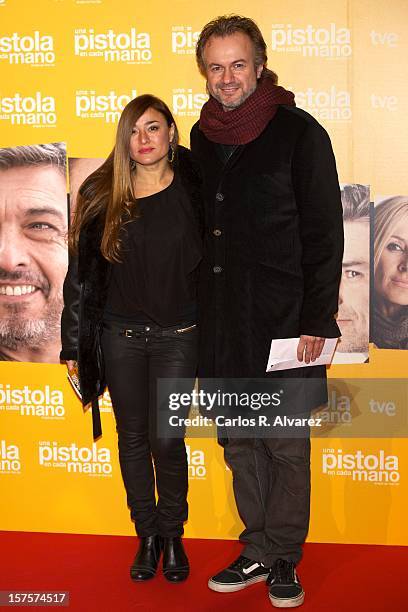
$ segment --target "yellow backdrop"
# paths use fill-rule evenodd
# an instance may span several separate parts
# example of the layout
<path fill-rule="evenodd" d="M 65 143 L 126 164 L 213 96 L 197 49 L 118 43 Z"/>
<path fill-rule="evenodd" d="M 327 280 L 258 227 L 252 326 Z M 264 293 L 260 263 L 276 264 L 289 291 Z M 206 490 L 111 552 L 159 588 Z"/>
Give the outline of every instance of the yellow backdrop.
<path fill-rule="evenodd" d="M 280 83 L 296 92 L 298 105 L 313 113 L 328 130 L 335 150 L 341 183 L 370 184 L 371 195 L 407 193 L 406 177 L 408 138 L 407 104 L 408 80 L 403 77 L 408 49 L 407 0 L 309 0 L 259 0 L 249 6 L 245 0 L 195 2 L 180 0 L 139 3 L 129 0 L 0 0 L 0 118 L 1 146 L 66 141 L 69 157 L 103 158 L 111 150 L 119 112 L 130 98 L 150 91 L 167 101 L 176 115 L 183 144 L 188 145 L 189 131 L 205 99 L 205 83 L 195 67 L 194 44 L 201 26 L 222 11 L 247 13 L 259 23 L 269 47 L 269 66 L 280 75 Z M 132 534 L 117 458 L 114 422 L 108 395 L 101 401 L 104 437 L 93 445 L 90 413 L 84 414 L 66 379 L 63 365 L 0 363 L 0 482 L 1 490 L 0 529 L 105 534 Z M 386 408 L 393 397 L 379 397 L 377 389 L 370 398 L 365 392 L 347 397 L 352 409 L 365 416 L 367 438 L 342 438 L 344 431 L 335 421 L 328 429 L 329 438 L 314 439 L 312 456 L 313 486 L 310 541 L 398 544 L 408 544 L 408 528 L 404 508 L 407 496 L 408 450 L 394 423 L 406 423 L 407 403 L 404 393 L 392 409 Z M 190 438 L 188 442 L 190 479 L 188 537 L 235 538 L 242 528 L 234 506 L 230 475 L 215 440 Z M 331 367 L 331 378 L 404 378 L 408 359 L 405 352 L 370 349 L 370 364 Z M 332 398 L 340 423 L 348 401 Z M 370 432 L 392 431 L 395 437 L 370 438 Z"/>

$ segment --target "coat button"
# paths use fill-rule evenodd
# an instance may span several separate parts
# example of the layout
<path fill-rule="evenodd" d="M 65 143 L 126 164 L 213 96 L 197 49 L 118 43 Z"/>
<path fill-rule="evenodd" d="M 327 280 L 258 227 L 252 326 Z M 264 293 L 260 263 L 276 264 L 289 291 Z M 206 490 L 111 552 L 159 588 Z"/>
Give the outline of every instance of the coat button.
<path fill-rule="evenodd" d="M 213 271 L 216 275 L 217 274 L 222 272 L 222 267 L 217 265 L 213 267 Z"/>
<path fill-rule="evenodd" d="M 221 236 L 222 233 L 221 230 L 217 229 L 214 229 L 213 234 L 218 237 Z"/>
<path fill-rule="evenodd" d="M 218 192 L 216 195 L 216 199 L 218 202 L 222 202 L 224 199 L 224 195 L 222 193 Z"/>

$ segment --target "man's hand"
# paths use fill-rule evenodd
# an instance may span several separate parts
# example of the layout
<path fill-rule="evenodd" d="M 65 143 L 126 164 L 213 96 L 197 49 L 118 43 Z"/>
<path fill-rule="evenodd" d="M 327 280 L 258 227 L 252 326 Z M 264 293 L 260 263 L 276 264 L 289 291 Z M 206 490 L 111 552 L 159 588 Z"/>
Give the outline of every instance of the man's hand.
<path fill-rule="evenodd" d="M 299 361 L 303 361 L 303 357 L 306 364 L 314 361 L 320 356 L 325 342 L 325 338 L 313 336 L 305 335 L 301 335 L 299 343 L 297 349 L 297 358 Z"/>

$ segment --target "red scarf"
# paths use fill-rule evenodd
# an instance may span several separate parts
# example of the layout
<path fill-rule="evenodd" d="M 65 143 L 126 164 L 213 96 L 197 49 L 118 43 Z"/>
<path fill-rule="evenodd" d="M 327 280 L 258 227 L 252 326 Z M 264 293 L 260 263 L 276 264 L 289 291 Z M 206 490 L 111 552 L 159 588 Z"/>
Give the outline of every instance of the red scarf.
<path fill-rule="evenodd" d="M 238 107 L 229 111 L 225 111 L 220 103 L 212 96 L 203 106 L 200 117 L 199 128 L 210 141 L 227 145 L 247 144 L 259 136 L 276 113 L 279 105 L 295 105 L 293 93 L 273 83 L 273 79 L 267 76 L 262 76 L 254 92 Z"/>

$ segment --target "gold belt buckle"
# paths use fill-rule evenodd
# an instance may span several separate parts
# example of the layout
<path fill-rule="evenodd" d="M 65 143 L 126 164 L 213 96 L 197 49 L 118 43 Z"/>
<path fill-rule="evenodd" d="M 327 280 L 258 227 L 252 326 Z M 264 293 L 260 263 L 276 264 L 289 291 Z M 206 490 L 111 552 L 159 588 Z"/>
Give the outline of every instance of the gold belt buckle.
<path fill-rule="evenodd" d="M 176 330 L 176 333 L 183 333 L 188 331 L 196 327 L 196 324 L 189 326 L 185 328 L 181 328 Z"/>

